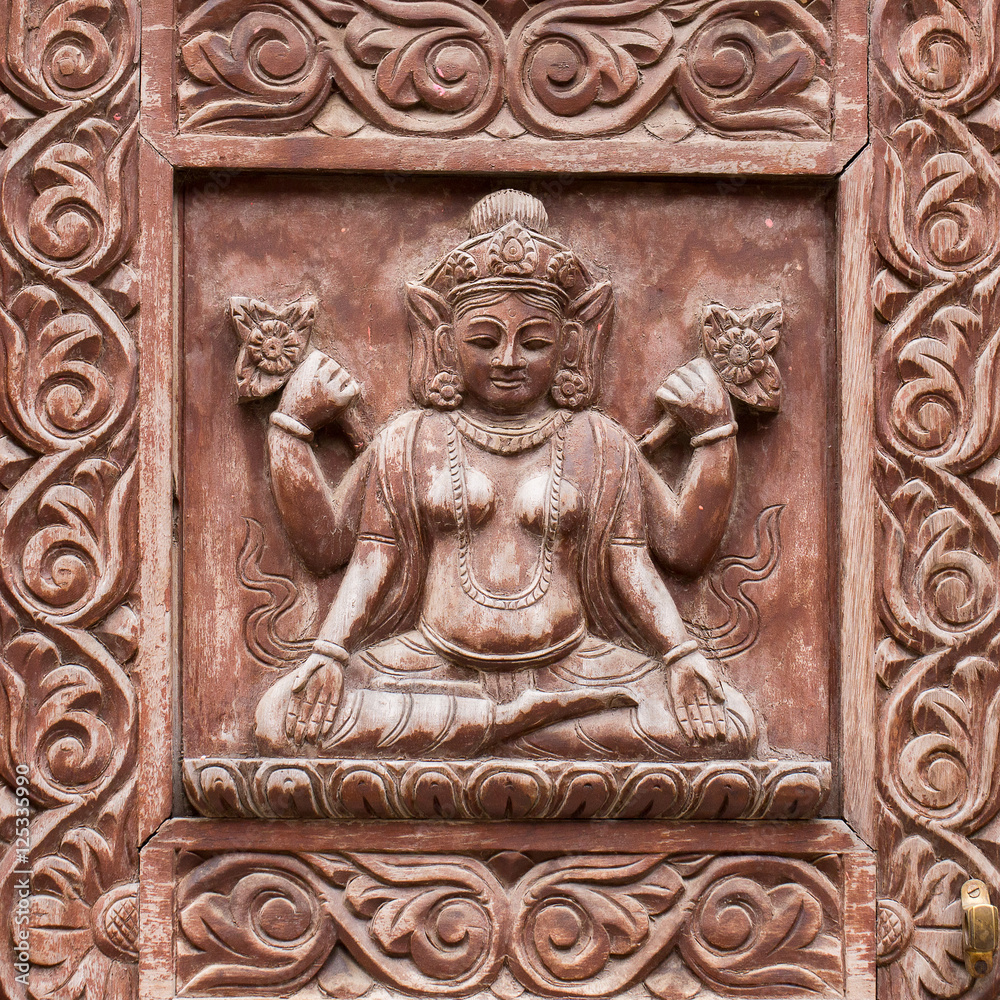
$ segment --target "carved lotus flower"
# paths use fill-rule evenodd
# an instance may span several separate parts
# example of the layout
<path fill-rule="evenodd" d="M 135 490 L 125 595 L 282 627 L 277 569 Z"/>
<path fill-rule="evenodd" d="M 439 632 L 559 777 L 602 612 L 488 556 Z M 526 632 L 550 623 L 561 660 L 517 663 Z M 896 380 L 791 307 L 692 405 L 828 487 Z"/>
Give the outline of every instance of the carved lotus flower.
<path fill-rule="evenodd" d="M 771 354 L 779 340 L 782 311 L 780 302 L 758 304 L 746 310 L 733 309 L 714 302 L 706 308 L 703 320 L 703 340 L 708 355 L 731 395 L 758 410 L 774 412 L 780 408 L 781 385 L 779 372 Z"/>
<path fill-rule="evenodd" d="M 309 342 L 317 304 L 315 299 L 308 297 L 275 308 L 260 300 L 237 296 L 229 300 L 229 311 L 234 327 L 242 342 L 236 365 L 238 396 L 240 400 L 262 398 L 280 389 L 305 355 Z"/>

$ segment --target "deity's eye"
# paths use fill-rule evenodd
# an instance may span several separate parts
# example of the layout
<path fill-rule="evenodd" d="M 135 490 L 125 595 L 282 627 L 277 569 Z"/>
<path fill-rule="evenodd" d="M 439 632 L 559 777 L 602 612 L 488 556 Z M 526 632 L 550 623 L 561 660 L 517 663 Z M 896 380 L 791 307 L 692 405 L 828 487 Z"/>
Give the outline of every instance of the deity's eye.
<path fill-rule="evenodd" d="M 532 335 L 522 340 L 522 347 L 528 350 L 535 351 L 543 350 L 551 346 L 555 341 L 553 339 L 538 335 Z"/>
<path fill-rule="evenodd" d="M 469 335 L 465 338 L 465 343 L 478 347 L 486 349 L 493 349 L 500 343 L 500 339 L 486 332 L 477 332 Z"/>

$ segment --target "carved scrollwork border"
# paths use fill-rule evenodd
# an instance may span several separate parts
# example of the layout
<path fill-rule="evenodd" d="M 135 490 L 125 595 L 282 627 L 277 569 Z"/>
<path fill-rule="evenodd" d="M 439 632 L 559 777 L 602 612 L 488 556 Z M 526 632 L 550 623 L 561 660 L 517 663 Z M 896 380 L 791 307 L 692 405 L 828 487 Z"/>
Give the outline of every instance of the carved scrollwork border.
<path fill-rule="evenodd" d="M 10 2 L 0 7 L 0 343 L 5 380 L 0 406 L 0 751 L 2 911 L 17 914 L 23 886 L 19 819 L 29 821 L 32 938 L 36 966 L 29 982 L 20 981 L 18 922 L 9 922 L 0 954 L 0 992 L 11 997 L 72 995 L 84 983 L 102 983 L 103 997 L 135 996 L 139 735 L 149 736 L 151 716 L 139 717 L 137 647 L 137 305 L 136 241 L 140 140 L 137 133 L 139 12 L 136 0 Z M 876 325 L 875 465 L 880 547 L 876 562 L 879 619 L 884 629 L 876 654 L 879 720 L 876 754 L 882 894 L 878 928 L 883 995 L 892 999 L 992 995 L 996 980 L 969 981 L 956 957 L 956 883 L 970 874 L 983 878 L 1000 894 L 996 827 L 1000 801 L 997 755 L 1000 530 L 999 395 L 997 391 L 1000 256 L 1000 114 L 996 0 L 977 5 L 931 0 L 919 7 L 882 0 L 872 12 L 874 199 L 870 231 L 879 255 L 872 291 Z"/>
<path fill-rule="evenodd" d="M 135 256 L 138 216 L 139 9 L 135 0 L 11 2 L 0 10 L 0 354 L 4 390 L 0 400 L 0 860 L 4 943 L 0 953 L 0 994 L 9 997 L 69 997 L 98 989 L 106 996 L 134 996 L 136 988 L 138 831 L 135 804 L 139 727 L 135 664 L 138 636 L 138 272 Z"/>
<path fill-rule="evenodd" d="M 1000 437 L 997 352 L 1000 345 L 1000 171 L 994 156 L 1000 143 L 998 6 L 996 2 L 903 4 L 880 0 L 872 13 L 873 201 L 871 232 L 876 254 L 872 288 L 875 329 L 874 485 L 877 495 L 876 597 L 881 630 L 875 657 L 878 711 L 877 742 L 878 846 L 881 874 L 877 940 L 881 970 L 880 996 L 903 1000 L 997 994 L 996 973 L 974 982 L 962 963 L 960 886 L 967 877 L 981 878 L 1000 894 L 1000 856 L 995 828 L 1000 805 L 997 722 L 1000 705 L 1000 592 L 996 570 L 1000 562 L 1000 464 L 996 458 Z"/>

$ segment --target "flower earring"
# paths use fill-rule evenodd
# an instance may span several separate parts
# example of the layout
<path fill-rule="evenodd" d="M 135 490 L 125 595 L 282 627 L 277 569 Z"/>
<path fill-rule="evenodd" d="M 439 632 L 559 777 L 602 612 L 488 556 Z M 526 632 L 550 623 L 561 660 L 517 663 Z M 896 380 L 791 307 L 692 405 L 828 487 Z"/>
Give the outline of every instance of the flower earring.
<path fill-rule="evenodd" d="M 562 368 L 556 373 L 551 393 L 552 397 L 558 406 L 574 409 L 585 404 L 590 393 L 590 384 L 586 376 L 576 369 Z"/>
<path fill-rule="evenodd" d="M 449 410 L 458 408 L 462 404 L 465 385 L 462 375 L 448 370 L 441 370 L 435 374 L 429 385 L 428 392 L 429 402 L 438 409 Z"/>

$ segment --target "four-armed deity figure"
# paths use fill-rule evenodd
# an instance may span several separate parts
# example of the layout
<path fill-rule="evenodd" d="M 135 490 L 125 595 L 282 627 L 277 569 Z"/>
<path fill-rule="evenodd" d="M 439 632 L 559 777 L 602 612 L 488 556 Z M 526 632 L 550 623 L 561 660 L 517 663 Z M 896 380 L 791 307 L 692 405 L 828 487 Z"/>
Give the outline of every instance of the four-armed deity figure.
<path fill-rule="evenodd" d="M 335 488 L 325 478 L 311 447 L 313 432 L 342 414 L 360 388 L 336 362 L 314 351 L 292 376 L 271 419 L 268 441 L 274 494 L 288 533 L 311 571 L 325 574 L 347 562 L 341 586 L 319 629 L 310 656 L 269 688 L 257 709 L 257 738 L 263 750 L 278 755 L 441 757 L 503 756 L 584 759 L 695 759 L 754 756 L 759 736 L 754 713 L 686 628 L 658 566 L 688 574 L 701 573 L 712 559 L 729 519 L 737 467 L 736 429 L 728 393 L 709 362 L 697 359 L 672 373 L 659 394 L 689 439 L 690 455 L 677 487 L 668 486 L 619 424 L 595 408 L 602 356 L 612 334 L 613 291 L 577 253 L 547 234 L 547 215 L 538 199 L 509 189 L 483 198 L 471 212 L 470 237 L 406 290 L 412 338 L 410 386 L 416 406 L 388 422 Z"/>

